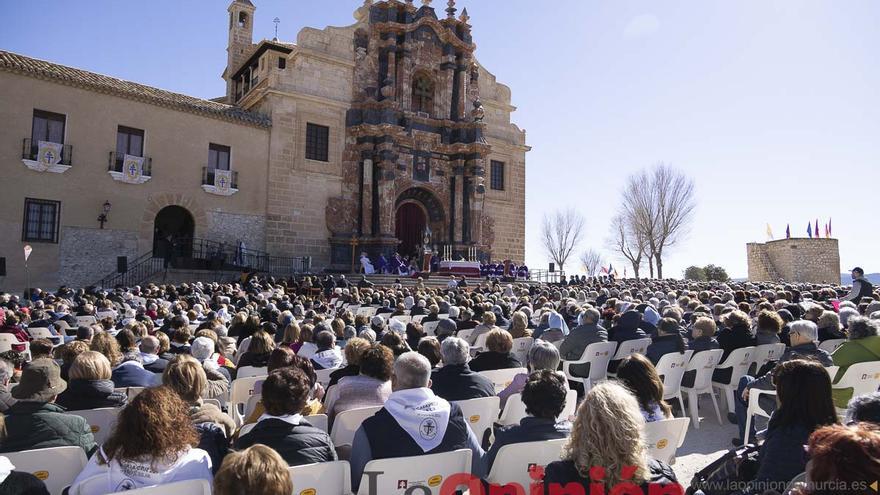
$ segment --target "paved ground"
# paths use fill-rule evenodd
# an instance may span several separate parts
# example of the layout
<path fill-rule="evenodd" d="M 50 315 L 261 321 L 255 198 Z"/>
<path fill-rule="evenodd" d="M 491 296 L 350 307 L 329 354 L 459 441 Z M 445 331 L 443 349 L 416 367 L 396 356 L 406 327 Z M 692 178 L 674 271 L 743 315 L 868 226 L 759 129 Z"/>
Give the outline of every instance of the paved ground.
<path fill-rule="evenodd" d="M 710 399 L 706 394 L 700 397 L 699 409 L 702 419 L 699 430 L 690 425 L 683 446 L 678 449 L 676 461 L 673 466 L 680 483 L 688 486 L 694 474 L 718 458 L 725 452 L 732 448 L 731 439 L 738 436 L 737 427 L 727 420 L 723 396 L 718 400 L 721 411 L 723 424 L 719 425 L 714 413 Z M 762 428 L 765 423 L 759 422 L 758 427 Z"/>

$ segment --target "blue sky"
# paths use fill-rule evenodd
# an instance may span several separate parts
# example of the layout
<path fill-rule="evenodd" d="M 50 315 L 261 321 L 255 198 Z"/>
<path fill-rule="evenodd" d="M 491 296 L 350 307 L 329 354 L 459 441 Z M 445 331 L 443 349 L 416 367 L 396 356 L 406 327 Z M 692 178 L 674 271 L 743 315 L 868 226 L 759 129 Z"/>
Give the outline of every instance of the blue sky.
<path fill-rule="evenodd" d="M 458 4 L 469 9 L 480 61 L 513 91 L 514 121 L 525 130 L 532 149 L 527 158 L 527 260 L 532 267 L 547 265 L 537 238 L 543 213 L 571 205 L 583 211 L 588 227 L 583 248 L 594 247 L 622 266 L 605 245 L 609 222 L 626 175 L 663 160 L 692 176 L 697 186 L 698 208 L 689 236 L 666 255 L 667 275 L 679 276 L 687 265 L 712 263 L 722 265 L 734 276 L 746 275 L 746 242 L 765 240 L 767 222 L 779 239 L 789 222 L 794 235 L 806 235 L 807 221 L 833 219 L 835 237 L 840 238 L 843 270 L 860 263 L 870 272 L 880 270 L 876 249 L 880 236 L 875 194 L 880 172 L 880 1 L 794 0 L 685 1 L 594 0 L 469 0 Z M 222 95 L 227 33 L 226 1 L 152 0 L 148 2 L 93 0 L 77 2 L 33 0 L 7 3 L 0 48 L 201 97 Z M 280 17 L 279 38 L 292 41 L 303 26 L 348 25 L 360 0 L 256 0 L 255 39 L 273 37 L 273 17 Z M 434 0 L 438 12 L 447 2 Z"/>

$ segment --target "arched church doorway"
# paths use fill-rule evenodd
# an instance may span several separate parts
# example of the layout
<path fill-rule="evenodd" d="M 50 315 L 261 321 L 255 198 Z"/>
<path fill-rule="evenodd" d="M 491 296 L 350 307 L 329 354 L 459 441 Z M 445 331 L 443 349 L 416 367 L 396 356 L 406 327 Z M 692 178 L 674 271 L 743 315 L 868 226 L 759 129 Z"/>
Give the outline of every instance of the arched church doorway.
<path fill-rule="evenodd" d="M 191 258 L 195 224 L 192 214 L 185 208 L 175 205 L 171 205 L 160 210 L 155 217 L 154 226 L 153 255 L 168 260 L 175 258 Z"/>
<path fill-rule="evenodd" d="M 414 202 L 405 202 L 399 206 L 396 213 L 395 236 L 400 241 L 398 252 L 403 256 L 415 256 L 419 254 L 418 249 L 423 241 L 423 236 L 427 222 L 427 217 L 425 212 L 421 206 Z"/>

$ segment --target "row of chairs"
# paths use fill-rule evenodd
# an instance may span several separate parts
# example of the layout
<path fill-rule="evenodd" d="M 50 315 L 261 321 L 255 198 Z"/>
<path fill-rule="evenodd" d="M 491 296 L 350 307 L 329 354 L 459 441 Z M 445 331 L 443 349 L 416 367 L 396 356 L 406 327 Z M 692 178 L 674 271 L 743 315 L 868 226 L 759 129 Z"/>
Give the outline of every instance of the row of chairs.
<path fill-rule="evenodd" d="M 416 457 L 375 460 L 366 464 L 365 471 L 384 473 L 372 481 L 375 485 L 371 493 L 370 479 L 364 475 L 357 494 L 379 493 L 386 494 L 401 494 L 414 485 L 423 485 L 431 494 L 439 494 L 442 488 L 468 488 L 474 493 L 481 493 L 476 485 L 447 486 L 449 478 L 457 474 L 470 473 L 472 451 L 464 449 L 451 452 Z M 501 448 L 487 477 L 488 482 L 500 485 L 515 483 L 529 492 L 532 479 L 529 475 L 530 470 L 538 466 L 543 467 L 559 458 L 566 439 L 559 439 L 508 445 Z M 84 468 L 87 461 L 84 453 L 80 447 L 58 447 L 7 454 L 17 470 L 31 473 L 43 480 L 52 495 L 60 494 Z M 335 495 L 351 495 L 351 472 L 347 460 L 289 467 L 294 489 L 292 494 Z M 687 429 L 687 417 L 647 424 L 646 431 L 650 455 L 655 458 L 670 462 L 674 460 L 675 450 L 680 447 Z M 210 485 L 202 480 L 193 480 L 123 492 L 134 495 L 210 495 Z M 89 495 L 106 488 L 107 475 L 99 475 L 84 482 L 69 495 Z"/>

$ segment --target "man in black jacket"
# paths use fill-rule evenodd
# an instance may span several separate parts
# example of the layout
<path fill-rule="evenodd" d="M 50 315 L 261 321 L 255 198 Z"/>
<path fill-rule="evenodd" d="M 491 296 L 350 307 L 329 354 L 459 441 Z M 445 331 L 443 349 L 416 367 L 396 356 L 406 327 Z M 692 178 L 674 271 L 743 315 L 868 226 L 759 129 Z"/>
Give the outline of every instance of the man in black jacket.
<path fill-rule="evenodd" d="M 487 378 L 471 370 L 467 364 L 470 357 L 470 346 L 462 339 L 454 337 L 444 339 L 441 345 L 441 355 L 444 366 L 432 373 L 430 387 L 435 394 L 449 401 L 457 401 L 485 397 L 495 396 L 495 389 L 493 383 Z"/>
<path fill-rule="evenodd" d="M 236 450 L 245 449 L 255 444 L 264 444 L 278 452 L 290 466 L 333 461 L 337 460 L 337 455 L 329 435 L 325 432 L 312 426 L 300 413 L 307 402 L 311 388 L 309 379 L 301 369 L 294 367 L 286 367 L 272 371 L 262 386 L 262 401 L 266 412 L 259 419 L 255 427 L 236 441 L 234 445 Z"/>

